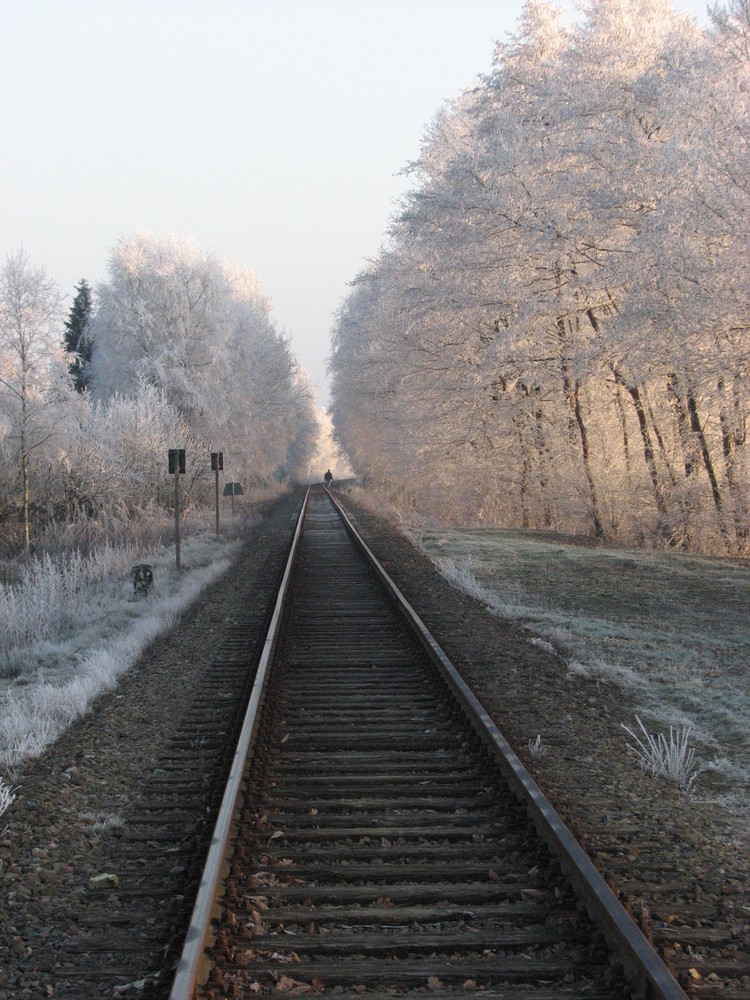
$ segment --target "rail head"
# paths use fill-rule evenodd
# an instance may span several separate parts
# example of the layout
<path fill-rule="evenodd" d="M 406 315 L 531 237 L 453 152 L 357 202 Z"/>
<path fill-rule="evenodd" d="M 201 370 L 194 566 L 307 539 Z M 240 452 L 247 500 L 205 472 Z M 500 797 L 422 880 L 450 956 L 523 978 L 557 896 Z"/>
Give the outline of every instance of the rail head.
<path fill-rule="evenodd" d="M 255 734 L 261 703 L 290 585 L 293 569 L 297 556 L 310 491 L 308 487 L 302 503 L 288 557 L 261 655 L 226 787 L 215 825 L 197 896 L 168 1000 L 187 1000 L 194 996 L 202 958 L 210 927 L 212 910 L 217 893 L 231 831 L 232 822 L 240 792 L 247 758 Z"/>
<path fill-rule="evenodd" d="M 592 918 L 622 962 L 626 975 L 642 1000 L 688 1000 L 687 995 L 579 844 L 496 725 L 357 530 L 339 502 L 327 491 L 348 532 L 393 600 L 413 627 L 426 651 L 455 694 L 471 722 L 494 753 L 504 775 L 516 794 L 524 803 L 540 835 L 557 859 Z"/>

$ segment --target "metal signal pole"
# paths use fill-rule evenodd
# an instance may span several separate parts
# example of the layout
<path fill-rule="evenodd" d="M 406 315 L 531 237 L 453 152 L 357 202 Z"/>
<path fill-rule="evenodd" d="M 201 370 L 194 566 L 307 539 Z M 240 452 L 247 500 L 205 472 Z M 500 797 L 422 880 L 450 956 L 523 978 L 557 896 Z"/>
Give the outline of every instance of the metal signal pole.
<path fill-rule="evenodd" d="M 223 470 L 223 452 L 211 453 L 211 467 L 215 472 L 215 494 L 216 516 L 216 532 L 217 538 L 220 534 L 220 510 L 219 487 L 219 472 Z"/>
<path fill-rule="evenodd" d="M 175 534 L 176 556 L 176 566 L 178 570 L 181 568 L 180 545 L 180 523 L 179 500 L 179 475 L 185 473 L 185 449 L 168 449 L 168 463 L 169 473 L 175 475 Z"/>

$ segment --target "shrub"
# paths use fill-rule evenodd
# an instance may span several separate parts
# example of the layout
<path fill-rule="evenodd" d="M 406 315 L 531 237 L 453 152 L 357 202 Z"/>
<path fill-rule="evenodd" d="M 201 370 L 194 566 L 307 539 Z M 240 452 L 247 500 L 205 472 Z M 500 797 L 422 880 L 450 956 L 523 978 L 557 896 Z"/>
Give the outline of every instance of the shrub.
<path fill-rule="evenodd" d="M 536 738 L 536 740 L 529 739 L 528 744 L 529 753 L 534 761 L 539 761 L 547 755 L 548 749 L 543 743 L 540 733 Z"/>
<path fill-rule="evenodd" d="M 127 546 L 114 547 L 106 544 L 85 558 L 77 550 L 53 561 L 47 554 L 23 567 L 19 584 L 10 588 L 0 588 L 0 654 L 9 664 L 13 654 L 43 640 L 59 638 L 68 628 L 83 625 L 90 620 L 94 605 L 101 598 L 102 588 L 108 581 L 118 581 L 129 574 L 133 563 L 139 561 L 137 550 Z"/>
<path fill-rule="evenodd" d="M 636 720 L 643 734 L 644 740 L 623 724 L 623 728 L 635 741 L 637 746 L 626 744 L 636 756 L 642 769 L 654 776 L 661 776 L 673 782 L 683 789 L 690 789 L 698 773 L 695 767 L 695 750 L 689 747 L 688 742 L 691 730 L 687 728 L 677 731 L 670 725 L 669 740 L 661 733 L 656 736 L 649 734 L 636 714 Z"/>

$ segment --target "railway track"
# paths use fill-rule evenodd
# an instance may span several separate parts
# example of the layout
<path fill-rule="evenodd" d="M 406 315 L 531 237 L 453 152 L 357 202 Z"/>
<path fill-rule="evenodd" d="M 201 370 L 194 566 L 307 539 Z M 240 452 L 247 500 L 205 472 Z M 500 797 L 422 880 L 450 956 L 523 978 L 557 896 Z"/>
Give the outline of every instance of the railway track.
<path fill-rule="evenodd" d="M 635 996 L 676 999 L 686 997 L 563 826 L 497 730 L 410 610 L 397 608 L 398 594 L 350 537 L 351 532 L 325 493 L 313 490 L 273 620 L 280 632 L 269 634 L 171 995 L 172 1000 L 336 992 L 342 996 L 412 994 L 605 1000 Z"/>

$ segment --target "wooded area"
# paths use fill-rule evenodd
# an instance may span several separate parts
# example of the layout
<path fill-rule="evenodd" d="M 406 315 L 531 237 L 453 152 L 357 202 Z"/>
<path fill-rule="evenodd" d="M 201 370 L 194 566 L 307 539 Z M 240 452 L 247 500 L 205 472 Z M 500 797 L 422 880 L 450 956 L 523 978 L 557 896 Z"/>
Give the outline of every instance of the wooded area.
<path fill-rule="evenodd" d="M 337 437 L 358 472 L 385 489 L 395 504 L 455 522 L 561 529 L 634 543 L 666 545 L 716 553 L 747 554 L 750 501 L 747 448 L 750 287 L 748 280 L 750 196 L 750 4 L 745 0 L 713 5 L 710 28 L 703 31 L 664 0 L 590 0 L 572 26 L 551 3 L 529 0 L 515 34 L 496 46 L 491 74 L 438 113 L 410 170 L 415 184 L 393 221 L 380 254 L 357 278 L 336 320 L 331 358 L 333 413 Z"/>
<path fill-rule="evenodd" d="M 37 544 L 66 547 L 134 539 L 153 524 L 162 523 L 174 503 L 174 485 L 167 469 L 168 448 L 186 449 L 186 475 L 180 476 L 181 508 L 213 500 L 210 452 L 221 449 L 230 479 L 253 486 L 304 476 L 318 442 L 319 422 L 309 380 L 270 317 L 270 303 L 251 270 L 227 264 L 189 242 L 140 232 L 121 239 L 111 251 L 108 280 L 93 291 L 82 281 L 64 326 L 58 287 L 20 251 L 9 255 L 0 274 L 0 521 L 6 555 Z"/>

